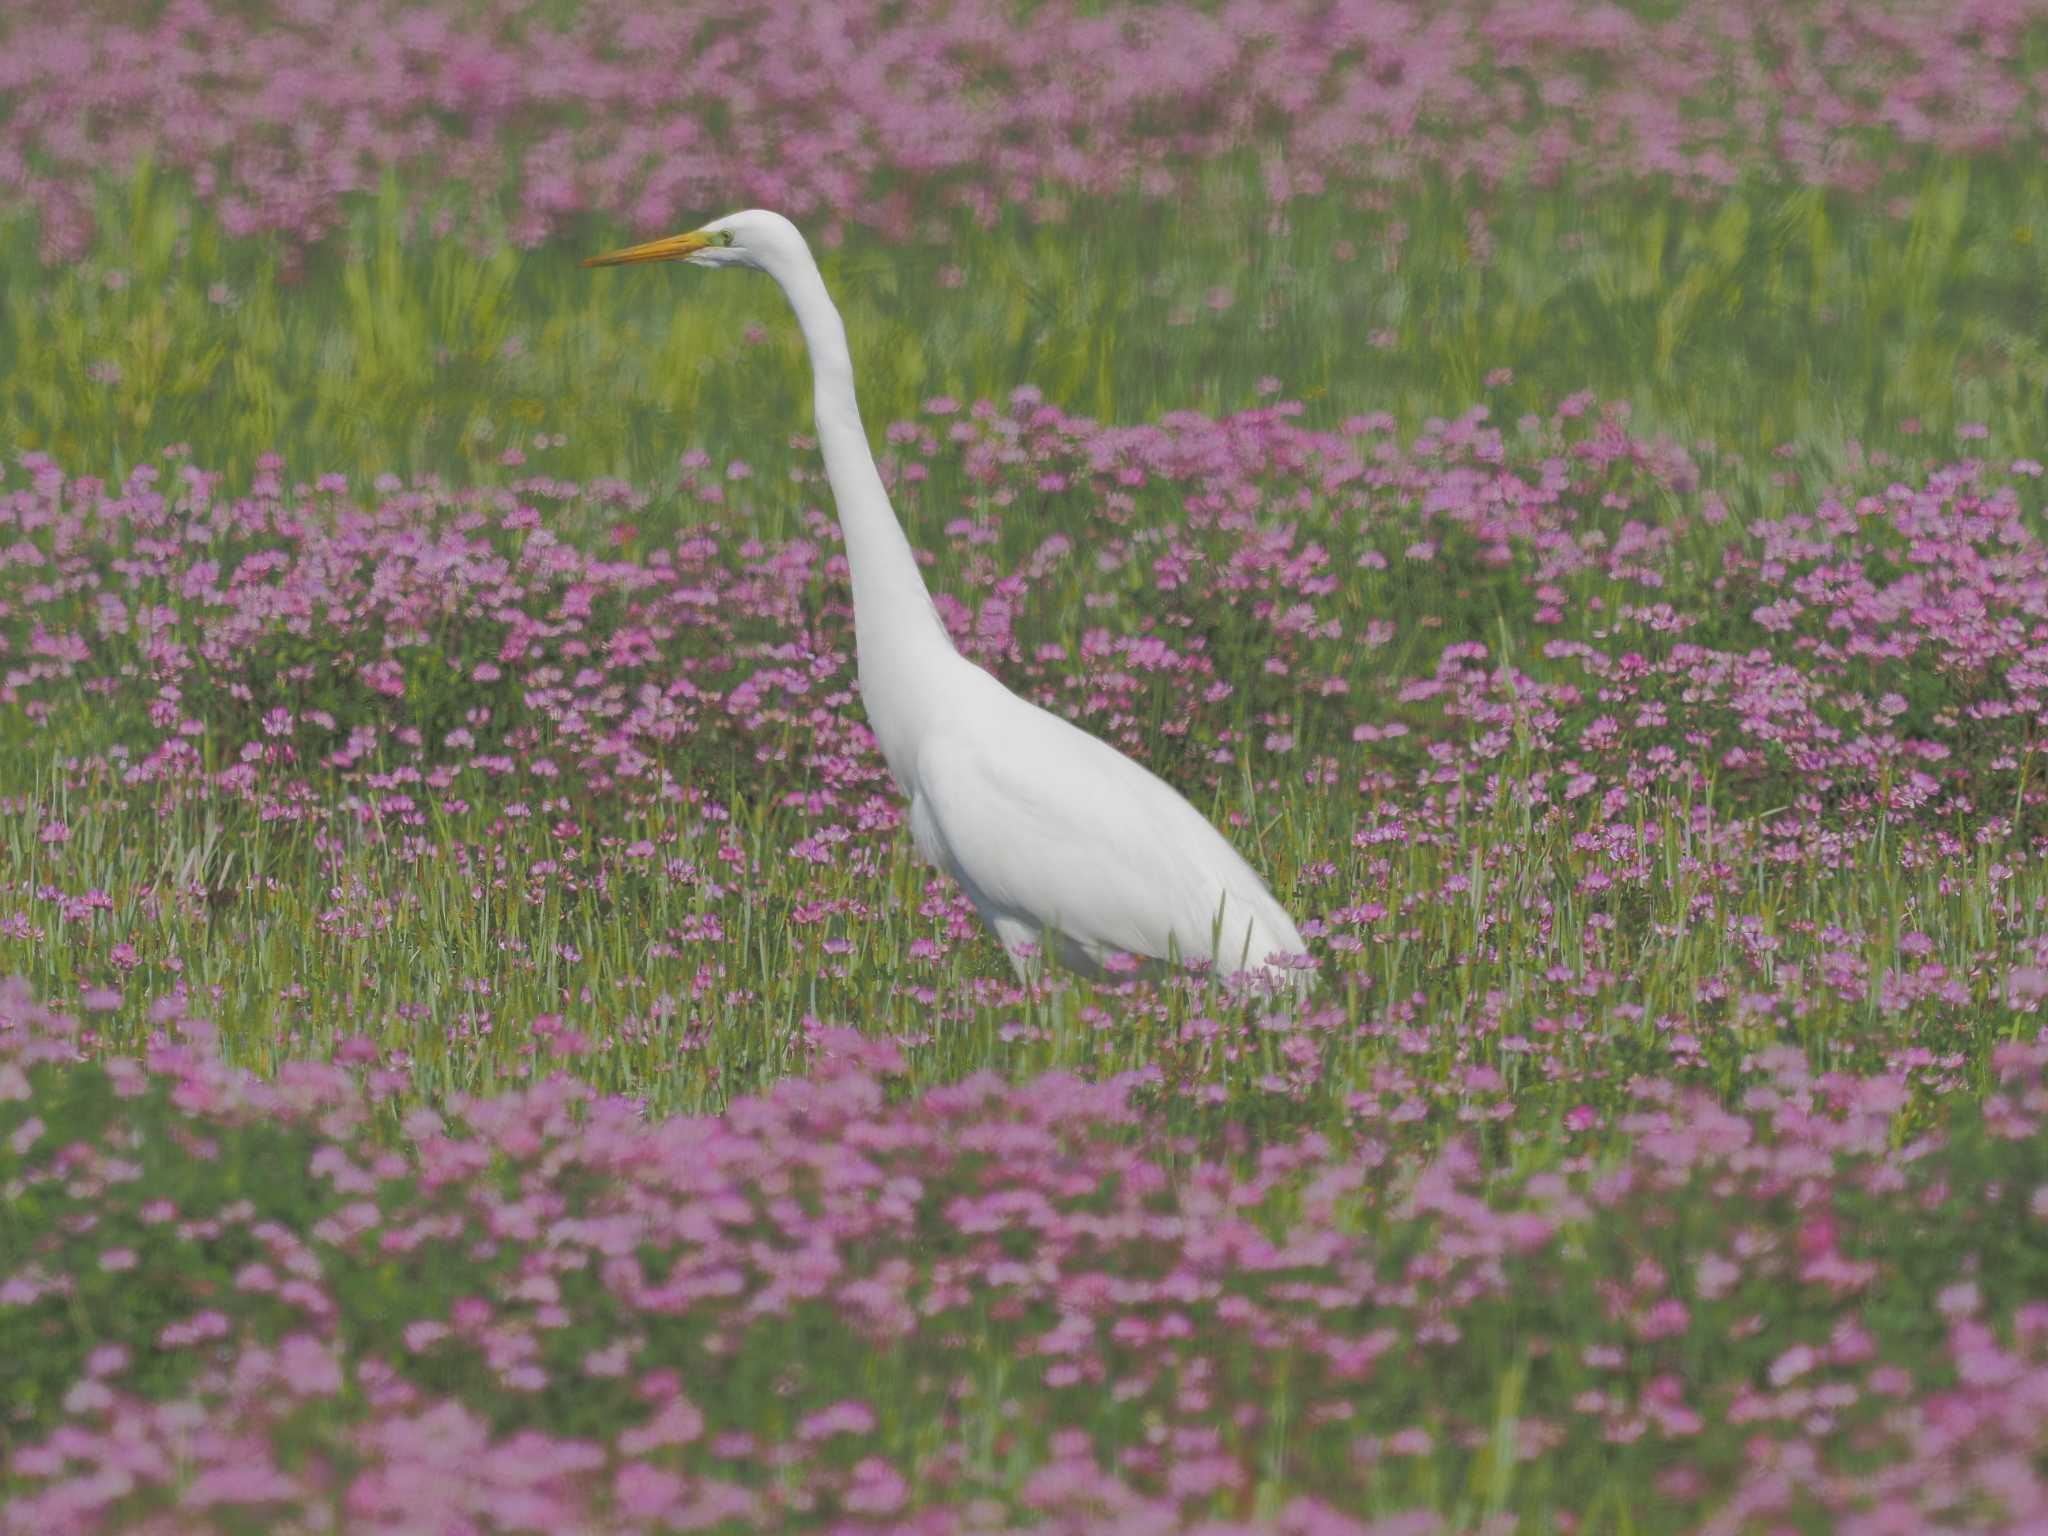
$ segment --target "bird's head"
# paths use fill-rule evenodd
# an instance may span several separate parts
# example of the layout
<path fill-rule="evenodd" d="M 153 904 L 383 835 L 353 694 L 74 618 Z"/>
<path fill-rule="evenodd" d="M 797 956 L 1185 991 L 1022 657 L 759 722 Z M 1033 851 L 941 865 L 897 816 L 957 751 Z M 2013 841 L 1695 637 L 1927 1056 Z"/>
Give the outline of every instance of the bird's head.
<path fill-rule="evenodd" d="M 706 267 L 745 266 L 773 273 L 808 253 L 801 235 L 789 219 L 767 210 L 748 210 L 727 215 L 689 233 L 673 235 L 583 260 L 586 268 L 674 260 Z"/>

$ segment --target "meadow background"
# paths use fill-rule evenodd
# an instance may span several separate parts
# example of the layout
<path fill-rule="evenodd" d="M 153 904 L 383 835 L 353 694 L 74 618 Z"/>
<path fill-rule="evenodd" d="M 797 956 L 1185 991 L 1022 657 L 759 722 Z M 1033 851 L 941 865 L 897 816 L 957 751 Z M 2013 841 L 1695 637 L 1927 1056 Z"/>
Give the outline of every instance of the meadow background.
<path fill-rule="evenodd" d="M 2048 1522 L 2048 761 L 2048 5 L 1974 4 L 1186 3 L 37 3 L 0 8 L 0 1144 L 0 1531 L 1278 1530 L 1295 1533 L 2008 1530 Z M 1149 764 L 1228 828 L 1310 934 L 1321 983 L 1300 1006 L 1186 982 L 1022 989 L 958 892 L 917 864 L 857 701 L 846 585 L 797 334 L 765 278 L 690 271 L 582 272 L 577 257 L 755 204 L 799 220 L 847 316 L 868 427 L 961 650 Z"/>

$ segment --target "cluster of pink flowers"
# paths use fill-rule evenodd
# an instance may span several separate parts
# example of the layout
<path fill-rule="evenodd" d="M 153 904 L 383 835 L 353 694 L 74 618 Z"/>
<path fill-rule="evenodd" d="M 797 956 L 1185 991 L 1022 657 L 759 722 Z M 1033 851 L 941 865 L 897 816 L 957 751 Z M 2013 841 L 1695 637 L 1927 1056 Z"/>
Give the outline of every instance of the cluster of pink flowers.
<path fill-rule="evenodd" d="M 2048 105 L 2026 41 L 2045 14 L 2040 0 L 1901 7 L 1742 3 L 1676 7 L 1661 20 L 1589 0 L 1466 0 L 1449 8 L 1410 0 L 1242 0 L 1092 8 L 1056 0 L 1027 8 L 984 0 L 862 0 L 830 7 L 717 0 L 680 9 L 598 0 L 550 18 L 507 0 L 425 9 L 382 0 L 333 0 L 250 9 L 174 0 L 141 19 L 54 5 L 14 19 L 0 64 L 0 203 L 37 210 L 51 259 L 76 257 L 94 240 L 92 177 L 147 161 L 185 174 L 231 233 L 319 241 L 343 222 L 345 200 L 397 171 L 435 232 L 536 243 L 573 216 L 602 212 L 644 231 L 753 203 L 781 207 L 832 237 L 842 219 L 911 237 L 922 210 L 950 206 L 987 219 L 1006 206 L 1056 218 L 1071 197 L 1117 191 L 1176 196 L 1219 156 L 1256 153 L 1270 199 L 1340 190 L 1369 196 L 1432 171 L 1481 180 L 1660 177 L 1697 194 L 1758 174 L 1863 191 L 1907 185 L 1925 147 L 1950 155 L 2038 154 L 2048 133 Z"/>
<path fill-rule="evenodd" d="M 81 1026 L 0 988 L 0 1126 L 8 1201 L 48 1213 L 33 1244 L 0 1257 L 0 1337 L 73 1337 L 77 1372 L 37 1435 L 9 1434 L 0 1531 L 47 1536 L 107 1528 L 227 1529 L 235 1519 L 361 1531 L 786 1529 L 797 1522 L 936 1533 L 1004 1528 L 1238 1531 L 1258 1494 L 1286 1495 L 1265 1528 L 1328 1536 L 1437 1530 L 1386 1490 L 1459 1479 L 1473 1465 L 1652 1468 L 1663 1513 L 1727 1531 L 1816 1518 L 1847 1532 L 2022 1529 L 2048 1517 L 2048 1312 L 2020 1255 L 2039 1248 L 2048 1200 L 2027 1150 L 2048 1114 L 2048 1045 L 1998 1047 L 1984 1114 L 1946 1136 L 1904 1134 L 1904 1074 L 1815 1073 L 1795 1049 L 1763 1052 L 1738 1105 L 1644 1077 L 1606 1152 L 1509 1173 L 1466 1139 L 1379 1129 L 1340 1147 L 1316 1133 L 1198 1150 L 1147 1105 L 1148 1072 L 1092 1083 L 1057 1074 L 1011 1085 L 988 1074 L 905 1098 L 884 1091 L 904 1062 L 895 1045 L 844 1029 L 813 1028 L 810 1071 L 717 1116 L 652 1122 L 566 1078 L 391 1120 L 403 1079 L 351 1042 L 336 1065 L 290 1064 L 268 1083 L 222 1064 L 206 1023 L 164 1008 L 146 1056 L 80 1065 Z M 1562 1474 L 1549 1504 L 1562 1530 L 1587 1513 Z M 75 1132 L 55 1137 L 40 1113 L 65 1100 Z M 217 1173 L 261 1163 L 256 1185 Z"/>
<path fill-rule="evenodd" d="M 1423 1010 L 1386 959 L 1466 918 L 1520 985 L 1469 1004 L 1459 1067 L 1493 1072 L 1510 1060 L 1556 1084 L 1603 1072 L 1589 1040 L 1627 1026 L 1679 1071 L 1729 1060 L 1758 1027 L 1790 1028 L 1817 1008 L 1870 1009 L 1886 1026 L 1837 1043 L 1862 1063 L 1902 1062 L 1933 1093 L 1957 1086 L 1956 1030 L 1974 1008 L 2035 1012 L 2048 953 L 2015 908 L 2010 926 L 1758 920 L 1758 879 L 1820 880 L 1884 854 L 1944 890 L 2007 887 L 2025 864 L 2048 784 L 2031 767 L 2048 703 L 2048 546 L 2031 528 L 2042 476 L 2031 460 L 1861 464 L 1843 487 L 1779 487 L 1777 512 L 1733 525 L 1740 472 L 1629 432 L 1625 411 L 1578 398 L 1502 431 L 1477 410 L 1402 444 L 1376 416 L 1315 432 L 1289 406 L 1126 429 L 1069 418 L 1022 389 L 1005 405 L 943 401 L 889 429 L 885 472 L 921 541 L 938 543 L 938 604 L 965 653 L 1203 797 L 1243 779 L 1314 809 L 1329 859 L 1279 872 L 1331 976 L 1369 990 L 1368 1033 L 1403 1040 Z M 338 478 L 291 486 L 273 463 L 239 496 L 176 457 L 111 487 L 32 456 L 0 492 L 0 700 L 70 737 L 87 709 L 105 749 L 68 758 L 59 792 L 11 805 L 35 865 L 0 879 L 0 941 L 12 969 L 78 978 L 66 1002 L 132 1019 L 183 984 L 173 913 L 206 914 L 201 882 L 110 886 L 62 807 L 115 798 L 164 813 L 212 802 L 313 840 L 334 887 L 316 930 L 367 957 L 418 889 L 430 834 L 477 906 L 589 889 L 686 904 L 632 958 L 667 997 L 624 997 L 574 949 L 503 956 L 514 969 L 568 963 L 586 1010 L 549 1049 L 607 1055 L 740 992 L 728 969 L 757 888 L 788 892 L 779 920 L 825 978 L 846 973 L 847 934 L 884 907 L 877 880 L 900 836 L 900 807 L 859 712 L 842 559 L 815 459 L 800 449 L 792 492 L 689 458 L 680 492 L 708 520 L 652 537 L 643 491 L 526 473 L 501 489 L 383 486 L 361 505 Z M 1315 1010 L 1272 1027 L 1248 1017 L 1173 1025 L 1186 1056 L 1254 1060 L 1286 1041 L 1271 1087 L 1306 1093 L 1342 1041 Z M 1615 916 L 1645 902 L 1725 941 L 1681 1017 L 1644 1014 L 1619 982 L 1661 932 Z M 904 985 L 940 1021 L 987 1001 L 932 988 L 930 968 L 981 933 L 957 891 L 932 883 Z M 777 848 L 745 848 L 715 787 L 734 760 L 776 810 Z M 1461 1090 L 1394 1057 L 1376 1069 L 1375 1112 L 1404 1117 Z M 1564 862 L 1536 889 L 1515 871 L 1516 845 L 1471 828 L 1494 817 L 1558 838 Z M 770 545 L 746 531 L 754 497 L 795 495 L 807 534 Z M 497 1015 L 481 977 L 461 1029 L 535 1023 Z M 1706 608 L 1673 606 L 1676 587 L 1713 593 Z M 1166 994 L 1129 1005 L 1173 1016 Z"/>
<path fill-rule="evenodd" d="M 1133 752 L 1160 751 L 1139 724 L 1163 706 L 1180 776 L 1216 783 L 1243 759 L 1267 777 L 1314 770 L 1320 748 L 1372 740 L 1404 766 L 1428 743 L 1417 786 L 1497 776 L 1511 741 L 1540 758 L 1518 789 L 1537 808 L 1709 771 L 1852 829 L 1865 814 L 1945 825 L 1991 775 L 2015 775 L 2048 709 L 2048 550 L 2026 511 L 2043 478 L 2035 461 L 1864 462 L 1844 485 L 1781 494 L 1787 509 L 1736 529 L 1723 493 L 1678 446 L 1630 433 L 1627 409 L 1578 397 L 1502 430 L 1479 408 L 1400 444 L 1383 415 L 1312 431 L 1291 403 L 1217 419 L 1182 413 L 1133 429 L 1071 418 L 1022 388 L 1004 405 L 934 400 L 924 418 L 889 426 L 885 475 L 920 538 L 941 544 L 934 594 L 961 650 Z M 875 775 L 854 700 L 844 568 L 820 470 L 801 444 L 793 476 L 807 534 L 769 546 L 748 531 L 751 482 L 687 455 L 679 489 L 704 517 L 667 539 L 646 536 L 644 491 L 533 474 L 465 492 L 386 479 L 360 504 L 339 476 L 287 486 L 281 462 L 267 459 L 245 495 L 173 455 L 112 487 L 31 453 L 0 490 L 0 567 L 21 639 L 0 656 L 0 698 L 41 723 L 82 693 L 145 715 L 157 739 L 107 765 L 125 786 L 246 799 L 281 817 L 311 767 L 365 782 L 373 761 L 415 800 L 529 779 L 657 800 L 678 793 L 663 760 L 707 728 L 794 732 L 846 793 L 825 802 L 843 813 Z M 1674 608 L 1666 586 L 1696 577 L 1700 540 L 1716 545 L 1709 610 Z M 1240 630 L 1260 646 L 1261 666 L 1226 677 L 1204 636 Z M 1530 637 L 1502 657 L 1499 631 L 1472 633 L 1469 609 L 1491 607 Z M 1116 590 L 1138 577 L 1145 611 L 1120 619 Z M 1060 613 L 1102 614 L 1062 641 Z M 1774 823 L 1773 838 L 1797 840 L 1805 815 Z M 1249 701 L 1258 731 L 1231 728 Z"/>
<path fill-rule="evenodd" d="M 702 1018 L 749 1006 L 736 939 L 766 894 L 826 994 L 883 908 L 900 813 L 860 715 L 838 534 L 810 444 L 773 476 L 691 454 L 679 468 L 680 527 L 645 489 L 548 476 L 542 447 L 501 487 L 296 482 L 273 460 L 239 493 L 175 453 L 111 486 L 31 455 L 0 480 L 0 700 L 84 749 L 47 786 L 0 804 L 25 865 L 0 877 L 0 958 L 64 992 L 69 1018 L 0 994 L 0 1199 L 49 1215 L 0 1265 L 0 1337 L 77 1354 L 62 1390 L 9 1420 L 0 1532 L 337 1521 L 352 1530 L 1002 1527 L 1423 1532 L 1432 1494 L 1486 1464 L 1544 1477 L 1561 1527 L 1610 1476 L 1654 1486 L 1673 1526 L 1931 1530 L 2042 1518 L 2048 1321 L 2019 1258 L 2040 1240 L 2048 949 L 2035 900 L 2048 609 L 2040 463 L 1962 441 L 1918 463 L 1864 457 L 1818 484 L 1790 452 L 1765 472 L 1633 432 L 1625 409 L 1580 397 L 1510 425 L 1475 410 L 1403 441 L 1380 415 L 1311 430 L 1296 405 L 1123 428 L 1069 417 L 1024 388 L 1003 403 L 939 400 L 885 430 L 884 468 L 963 651 L 1201 794 L 1245 779 L 1317 822 L 1318 860 L 1281 873 L 1322 962 L 1326 989 L 1301 1009 L 1142 986 L 1082 1005 L 1109 1062 L 1093 1081 L 1022 1070 L 908 1092 L 971 1024 L 1028 1053 L 1032 1017 L 1008 982 L 938 985 L 948 950 L 985 942 L 958 892 L 932 882 L 890 1002 L 855 1033 L 803 1019 L 804 1075 L 711 1117 L 658 1119 L 553 1070 L 633 1081 L 625 1063 L 702 1055 Z M 462 870 L 434 921 L 593 890 L 663 918 L 620 960 L 507 946 L 443 1020 L 452 1050 L 518 1039 L 520 1090 L 411 1112 L 410 1028 L 294 984 L 275 1000 L 273 1082 L 222 1059 L 180 946 L 207 924 L 206 884 L 109 860 L 94 815 L 219 813 L 300 844 L 332 890 L 307 939 L 381 968 L 428 860 Z M 1881 857 L 1914 887 L 1899 913 L 1800 898 Z M 749 849 L 714 786 L 741 760 L 783 846 Z M 1653 1006 L 1631 979 L 1657 945 L 1706 954 L 1684 997 Z M 561 978 L 547 1013 L 501 1013 L 504 982 L 545 966 Z M 363 1030 L 323 1065 L 293 1060 L 300 1025 Z M 770 542 L 749 524 L 793 507 L 801 536 Z M 1822 1030 L 1827 1071 L 1780 1044 Z M 230 1188 L 220 1170 L 261 1166 L 277 1184 Z"/>

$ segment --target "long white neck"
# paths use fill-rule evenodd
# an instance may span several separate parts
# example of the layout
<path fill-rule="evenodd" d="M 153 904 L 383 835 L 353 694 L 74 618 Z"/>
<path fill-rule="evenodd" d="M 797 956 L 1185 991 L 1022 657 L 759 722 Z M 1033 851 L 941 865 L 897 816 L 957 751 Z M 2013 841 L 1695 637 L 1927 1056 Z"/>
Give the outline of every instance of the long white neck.
<path fill-rule="evenodd" d="M 882 483 L 861 421 L 845 327 L 808 252 L 800 261 L 781 262 L 774 274 L 785 291 L 805 339 L 813 370 L 816 426 L 845 541 L 853 594 L 858 668 L 865 709 L 893 772 L 903 779 L 918 718 L 931 702 L 932 685 L 955 653 Z"/>

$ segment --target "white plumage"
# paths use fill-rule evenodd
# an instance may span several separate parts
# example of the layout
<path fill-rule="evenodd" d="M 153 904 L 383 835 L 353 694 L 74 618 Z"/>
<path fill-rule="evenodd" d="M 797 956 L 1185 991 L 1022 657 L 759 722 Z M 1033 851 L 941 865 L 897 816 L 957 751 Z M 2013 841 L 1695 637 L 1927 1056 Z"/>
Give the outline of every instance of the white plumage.
<path fill-rule="evenodd" d="M 1300 931 L 1249 865 L 1182 795 L 1104 742 L 1018 696 L 953 650 L 877 472 L 860 418 L 844 327 L 801 234 L 779 214 L 756 210 L 730 215 L 698 230 L 593 259 L 588 266 L 677 259 L 703 266 L 751 266 L 776 278 L 792 305 L 812 358 L 818 435 L 845 536 L 853 590 L 858 668 L 864 706 L 892 775 L 909 802 L 912 837 L 923 856 L 958 881 L 1024 977 L 1039 954 L 1096 975 L 1112 954 L 1210 961 L 1218 971 L 1288 971 L 1299 986 L 1307 982 Z"/>

